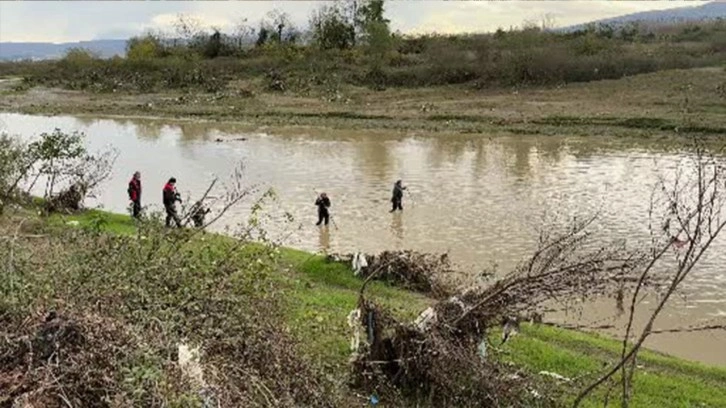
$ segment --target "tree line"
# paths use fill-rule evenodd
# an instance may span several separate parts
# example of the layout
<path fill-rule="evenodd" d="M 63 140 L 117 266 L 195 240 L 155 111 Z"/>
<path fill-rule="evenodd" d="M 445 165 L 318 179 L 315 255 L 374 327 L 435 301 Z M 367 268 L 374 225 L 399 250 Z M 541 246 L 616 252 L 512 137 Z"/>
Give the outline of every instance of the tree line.
<path fill-rule="evenodd" d="M 405 35 L 391 30 L 384 0 L 346 0 L 323 4 L 312 12 L 307 27 L 298 27 L 284 11 L 274 10 L 256 24 L 243 19 L 231 30 L 203 27 L 200 21 L 181 15 L 170 32 L 150 32 L 128 40 L 126 56 L 103 60 L 82 49 L 71 50 L 59 61 L 0 63 L 0 74 L 26 77 L 25 87 L 39 85 L 98 92 L 153 92 L 168 89 L 213 92 L 226 92 L 233 81 L 254 79 L 252 86 L 262 85 L 264 91 L 282 91 L 311 96 L 338 95 L 345 85 L 363 86 L 378 90 L 394 87 L 417 87 L 462 84 L 478 89 L 489 87 L 554 85 L 609 79 L 658 71 L 722 65 L 726 60 L 726 20 L 661 26 L 636 23 L 621 25 L 593 24 L 573 30 L 556 30 L 552 18 L 526 22 L 522 26 L 489 33 L 446 35 Z"/>
<path fill-rule="evenodd" d="M 278 9 L 272 11 L 255 26 L 248 24 L 246 19 L 241 20 L 231 33 L 225 33 L 219 28 L 205 29 L 198 20 L 181 14 L 174 25 L 174 32 L 151 32 L 129 39 L 127 46 L 127 57 L 131 59 L 144 59 L 171 56 L 176 54 L 192 52 L 197 55 L 209 59 L 226 56 L 238 56 L 252 48 L 268 47 L 277 45 L 290 46 L 311 45 L 323 50 L 346 50 L 363 45 L 375 53 L 390 48 L 392 36 L 389 20 L 385 18 L 385 7 L 384 0 L 351 0 L 335 2 L 323 5 L 313 11 L 307 29 L 301 29 L 294 24 L 287 13 Z"/>

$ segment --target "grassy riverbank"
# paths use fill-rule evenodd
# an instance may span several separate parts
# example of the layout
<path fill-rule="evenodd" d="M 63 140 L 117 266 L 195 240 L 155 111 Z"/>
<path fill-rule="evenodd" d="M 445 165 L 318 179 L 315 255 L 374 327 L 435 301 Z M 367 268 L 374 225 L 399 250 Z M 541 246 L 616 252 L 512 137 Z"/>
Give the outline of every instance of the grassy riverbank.
<path fill-rule="evenodd" d="M 274 311 L 268 311 L 270 316 L 279 315 L 283 331 L 292 334 L 294 351 L 325 377 L 333 380 L 337 404 L 349 405 L 360 403 L 345 383 L 350 332 L 346 322 L 347 315 L 355 307 L 361 283 L 345 265 L 328 262 L 323 257 L 291 249 L 281 249 L 273 272 L 256 271 L 254 266 L 245 270 L 243 274 L 251 274 L 259 286 L 276 294 L 281 300 Z M 537 377 L 540 371 L 553 372 L 572 379 L 573 383 L 562 383 L 543 377 L 543 381 L 552 381 L 559 403 L 564 404 L 606 364 L 617 358 L 619 342 L 604 337 L 546 326 L 526 324 L 521 333 L 490 355 L 513 364 L 524 372 Z M 638 363 L 643 367 L 636 374 L 633 407 L 726 407 L 726 369 L 711 367 L 685 361 L 646 350 Z M 77 228 L 96 235 L 100 246 L 110 236 L 136 236 L 136 224 L 127 216 L 96 211 L 70 216 L 53 216 L 48 219 L 40 219 L 25 211 L 0 219 L 4 231 L 13 231 L 19 219 L 26 218 L 26 229 L 43 234 L 63 236 Z M 412 319 L 434 301 L 423 296 L 391 287 L 381 283 L 374 283 L 366 293 L 376 301 L 388 307 L 400 318 Z M 199 251 L 198 276 L 174 277 L 181 280 L 206 281 L 210 277 L 203 275 L 215 258 L 202 255 L 234 244 L 231 238 L 210 234 L 192 240 L 185 251 Z M 118 275 L 99 264 L 93 272 L 99 281 L 116 287 Z M 600 406 L 604 392 L 589 400 L 588 406 Z M 216 316 L 222 327 L 228 326 L 224 319 L 236 318 L 234 314 Z M 235 289 L 229 286 L 228 293 L 213 292 L 215 297 L 234 296 Z M 131 282 L 143 280 L 131 271 L 127 279 Z M 91 297 L 90 301 L 102 304 L 108 299 Z M 62 304 L 72 304 L 71 299 L 55 299 Z M 26 282 L 25 290 L 35 290 L 32 282 Z M 23 246 L 40 245 L 30 239 Z M 498 345 L 497 333 L 492 333 L 492 341 Z M 383 400 L 382 406 L 392 406 L 390 401 Z M 70 227 L 68 221 L 77 221 L 76 227 Z M 236 278 L 244 284 L 252 284 L 243 278 Z M 76 249 L 68 246 L 67 251 L 72 254 Z M 611 399 L 617 402 L 617 389 Z M 8 281 L 1 286 L 8 291 Z M 196 291 L 196 284 L 187 291 Z M 56 288 L 55 296 L 63 292 Z"/>
<path fill-rule="evenodd" d="M 40 87 L 26 88 L 17 79 L 0 83 L 0 110 L 36 114 L 174 118 L 184 120 L 207 120 L 244 123 L 252 130 L 264 126 L 278 128 L 302 127 L 347 130 L 388 131 L 407 133 L 483 134 L 490 136 L 506 134 L 530 135 L 627 136 L 657 137 L 681 134 L 724 137 L 726 133 L 726 70 L 720 67 L 656 72 L 611 80 L 538 87 L 477 89 L 459 85 L 376 91 L 352 85 L 344 85 L 332 101 L 323 97 L 265 91 L 260 83 L 254 80 L 231 82 L 227 89 L 216 93 L 168 91 L 148 94 L 128 93 L 94 93 Z"/>

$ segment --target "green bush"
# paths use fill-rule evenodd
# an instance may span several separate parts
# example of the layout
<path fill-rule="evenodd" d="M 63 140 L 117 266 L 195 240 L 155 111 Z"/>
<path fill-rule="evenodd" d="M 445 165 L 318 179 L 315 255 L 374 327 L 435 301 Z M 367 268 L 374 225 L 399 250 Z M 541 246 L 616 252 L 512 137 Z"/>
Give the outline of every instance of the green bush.
<path fill-rule="evenodd" d="M 387 21 L 374 6 L 370 15 L 353 19 L 342 6 L 321 8 L 313 19 L 312 42 L 307 46 L 285 41 L 266 41 L 257 46 L 243 46 L 243 40 L 217 31 L 212 34 L 196 34 L 184 40 L 171 40 L 151 35 L 130 39 L 127 57 L 102 60 L 85 50 L 73 49 L 60 61 L 0 63 L 0 75 L 24 75 L 28 85 L 60 86 L 65 88 L 98 92 L 155 92 L 167 89 L 208 92 L 218 92 L 225 89 L 229 81 L 258 78 L 269 89 L 269 73 L 284 77 L 285 90 L 304 94 L 335 89 L 346 83 L 380 89 L 387 87 L 412 87 L 470 83 L 479 86 L 518 86 L 532 84 L 555 84 L 609 79 L 661 70 L 719 65 L 726 61 L 726 22 L 651 28 L 635 24 L 617 29 L 607 26 L 593 26 L 576 32 L 564 33 L 545 31 L 535 27 L 477 35 L 403 37 L 390 35 Z M 273 88 L 280 90 L 280 81 Z"/>
<path fill-rule="evenodd" d="M 144 37 L 135 37 L 130 39 L 127 44 L 126 55 L 127 58 L 132 61 L 138 61 L 149 60 L 160 57 L 162 54 L 162 46 L 156 37 L 149 35 Z"/>

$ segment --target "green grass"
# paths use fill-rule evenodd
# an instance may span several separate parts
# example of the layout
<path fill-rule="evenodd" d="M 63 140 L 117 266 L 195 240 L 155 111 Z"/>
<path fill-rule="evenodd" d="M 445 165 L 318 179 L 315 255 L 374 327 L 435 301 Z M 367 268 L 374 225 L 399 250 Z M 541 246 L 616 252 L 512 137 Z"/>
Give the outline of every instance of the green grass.
<path fill-rule="evenodd" d="M 276 279 L 287 301 L 284 313 L 290 330 L 299 342 L 300 351 L 312 361 L 327 368 L 338 378 L 345 378 L 349 353 L 350 330 L 347 325 L 347 314 L 356 307 L 361 281 L 344 265 L 328 261 L 324 257 L 284 247 L 281 251 L 280 275 Z M 564 384 L 563 403 L 569 402 L 574 397 L 572 393 L 598 376 L 605 365 L 612 363 L 618 357 L 620 342 L 604 336 L 541 325 L 523 324 L 521 333 L 493 352 L 494 357 L 513 364 L 535 376 L 541 371 L 550 371 L 573 379 L 573 384 Z M 712 367 L 650 351 L 640 353 L 639 363 L 642 367 L 636 374 L 632 407 L 726 407 L 726 368 Z M 431 299 L 374 281 L 367 290 L 366 295 L 388 307 L 400 318 L 411 321 L 424 309 L 433 303 Z M 67 225 L 67 221 L 78 221 L 78 227 L 100 226 L 105 231 L 121 234 L 131 234 L 135 232 L 134 222 L 127 216 L 93 210 L 69 216 L 52 216 L 49 221 L 56 226 Z M 601 388 L 584 406 L 601 407 L 605 390 Z M 618 407 L 617 387 L 610 399 Z M 498 344 L 497 333 L 492 333 L 492 341 Z M 232 238 L 213 236 L 223 242 Z"/>
<path fill-rule="evenodd" d="M 97 210 L 89 210 L 82 213 L 68 215 L 56 214 L 52 215 L 49 219 L 50 224 L 55 226 L 68 225 L 74 225 L 76 222 L 79 227 L 89 228 L 97 225 L 105 231 L 116 234 L 134 234 L 137 230 L 133 219 L 127 215 L 113 213 Z"/>
<path fill-rule="evenodd" d="M 619 353 L 620 342 L 600 335 L 568 330 L 542 325 L 525 324 L 522 328 L 522 332 L 504 345 L 499 358 L 523 368 L 532 373 L 543 371 L 553 372 L 572 379 L 579 385 L 578 389 L 593 380 L 602 372 L 602 368 L 616 360 Z M 636 371 L 632 407 L 726 407 L 726 369 L 708 366 L 698 363 L 685 361 L 647 350 L 641 353 L 638 364 L 641 368 Z M 591 399 L 586 406 L 600 406 L 605 390 L 601 389 L 596 394 L 600 399 Z M 610 399 L 617 399 L 619 395 L 616 388 Z"/>
<path fill-rule="evenodd" d="M 354 276 L 349 268 L 341 264 L 327 261 L 324 257 L 311 255 L 300 251 L 285 249 L 283 260 L 289 263 L 295 272 L 294 284 L 291 288 L 288 320 L 294 333 L 302 340 L 311 339 L 315 341 L 303 341 L 304 351 L 317 361 L 342 373 L 349 354 L 349 340 L 351 333 L 346 320 L 348 315 L 357 305 L 361 280 Z M 412 320 L 433 301 L 420 295 L 390 287 L 380 282 L 373 282 L 367 287 L 366 295 L 388 307 L 397 317 Z"/>

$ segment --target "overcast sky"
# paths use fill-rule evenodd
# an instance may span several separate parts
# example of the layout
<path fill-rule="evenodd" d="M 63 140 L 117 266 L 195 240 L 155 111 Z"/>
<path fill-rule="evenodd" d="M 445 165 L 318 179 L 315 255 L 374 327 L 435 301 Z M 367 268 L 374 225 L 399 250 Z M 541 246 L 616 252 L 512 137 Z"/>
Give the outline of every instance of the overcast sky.
<path fill-rule="evenodd" d="M 305 26 L 312 11 L 325 2 L 317 1 L 133 1 L 0 1 L 0 41 L 7 42 L 35 41 L 50 42 L 66 42 L 84 40 L 118 38 L 124 39 L 151 29 L 167 29 L 180 13 L 195 17 L 206 25 L 229 29 L 245 18 L 251 22 L 257 22 L 273 9 L 284 10 L 298 26 Z M 552 15 L 557 26 L 564 26 L 641 11 L 698 5 L 700 1 L 657 1 L 592 0 L 584 1 L 389 1 L 385 8 L 393 29 L 406 33 L 438 32 L 445 33 L 490 31 L 519 25 L 528 20 L 539 20 L 546 15 Z"/>

